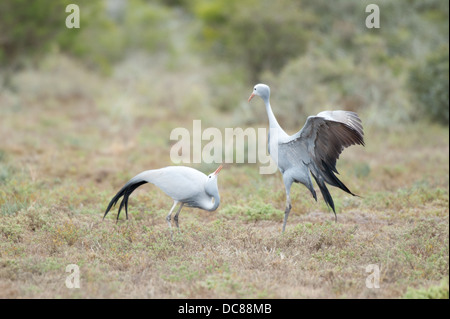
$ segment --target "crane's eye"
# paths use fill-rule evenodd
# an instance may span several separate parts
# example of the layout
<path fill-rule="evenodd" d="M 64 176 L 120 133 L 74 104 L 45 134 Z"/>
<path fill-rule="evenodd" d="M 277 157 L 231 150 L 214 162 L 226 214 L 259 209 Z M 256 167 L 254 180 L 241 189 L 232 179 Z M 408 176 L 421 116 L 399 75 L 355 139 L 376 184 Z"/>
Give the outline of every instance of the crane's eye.
<path fill-rule="evenodd" d="M 253 89 L 256 90 L 256 88 Z"/>
<path fill-rule="evenodd" d="M 208 177 L 211 178 L 211 176 Z"/>

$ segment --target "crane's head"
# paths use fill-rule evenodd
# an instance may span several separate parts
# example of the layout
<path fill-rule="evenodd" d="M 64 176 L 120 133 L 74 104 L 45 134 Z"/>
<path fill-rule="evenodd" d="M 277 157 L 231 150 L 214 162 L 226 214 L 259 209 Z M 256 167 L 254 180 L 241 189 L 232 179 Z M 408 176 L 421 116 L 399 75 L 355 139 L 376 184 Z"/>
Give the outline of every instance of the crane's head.
<path fill-rule="evenodd" d="M 253 91 L 248 100 L 250 102 L 251 99 L 256 95 L 256 96 L 260 96 L 264 101 L 268 101 L 270 96 L 270 89 L 268 85 L 264 84 L 258 84 L 254 86 Z"/>
<path fill-rule="evenodd" d="M 208 195 L 213 196 L 218 194 L 217 178 L 220 171 L 223 167 L 223 165 L 220 165 L 215 171 L 207 176 L 207 179 L 205 183 L 205 190 Z"/>

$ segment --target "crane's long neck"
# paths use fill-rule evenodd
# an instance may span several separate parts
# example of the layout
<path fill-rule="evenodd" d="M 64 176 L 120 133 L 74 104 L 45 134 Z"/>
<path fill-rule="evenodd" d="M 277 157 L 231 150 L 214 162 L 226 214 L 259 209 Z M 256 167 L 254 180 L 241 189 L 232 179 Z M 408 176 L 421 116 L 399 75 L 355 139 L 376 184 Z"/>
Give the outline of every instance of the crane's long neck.
<path fill-rule="evenodd" d="M 214 203 L 211 203 L 211 208 L 208 209 L 208 211 L 215 211 L 218 207 L 220 204 L 220 197 L 218 193 L 213 195 Z"/>
<path fill-rule="evenodd" d="M 265 103 L 267 115 L 269 120 L 269 125 L 270 129 L 276 129 L 279 133 L 283 135 L 287 135 L 281 127 L 278 122 L 272 110 L 270 103 L 269 98 L 263 98 L 264 103 Z"/>
<path fill-rule="evenodd" d="M 280 128 L 280 126 L 273 112 L 271 107 L 269 98 L 267 97 L 266 99 L 266 96 L 263 100 L 265 104 L 267 115 L 269 120 L 269 124 L 270 128 Z"/>

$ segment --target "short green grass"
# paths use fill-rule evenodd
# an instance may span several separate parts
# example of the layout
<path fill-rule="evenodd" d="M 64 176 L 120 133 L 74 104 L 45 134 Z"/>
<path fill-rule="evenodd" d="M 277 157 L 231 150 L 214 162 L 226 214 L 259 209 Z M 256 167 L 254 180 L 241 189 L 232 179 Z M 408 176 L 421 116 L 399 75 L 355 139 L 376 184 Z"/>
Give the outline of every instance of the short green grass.
<path fill-rule="evenodd" d="M 431 286 L 427 288 L 415 289 L 409 288 L 405 294 L 403 298 L 410 299 L 449 299 L 449 282 L 448 277 L 446 279 L 442 280 L 442 282 L 438 285 Z"/>

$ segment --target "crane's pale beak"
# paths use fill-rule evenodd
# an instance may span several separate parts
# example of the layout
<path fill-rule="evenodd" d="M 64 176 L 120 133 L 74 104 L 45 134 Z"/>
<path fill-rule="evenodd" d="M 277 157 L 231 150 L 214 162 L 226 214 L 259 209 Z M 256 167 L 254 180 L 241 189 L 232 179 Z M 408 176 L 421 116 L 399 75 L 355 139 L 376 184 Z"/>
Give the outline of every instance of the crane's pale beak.
<path fill-rule="evenodd" d="M 214 173 L 214 175 L 216 175 L 220 172 L 223 167 L 223 165 L 220 165 L 216 170 Z"/>
<path fill-rule="evenodd" d="M 255 96 L 255 93 L 252 93 L 249 98 L 248 101 L 249 103 L 254 96 Z"/>

